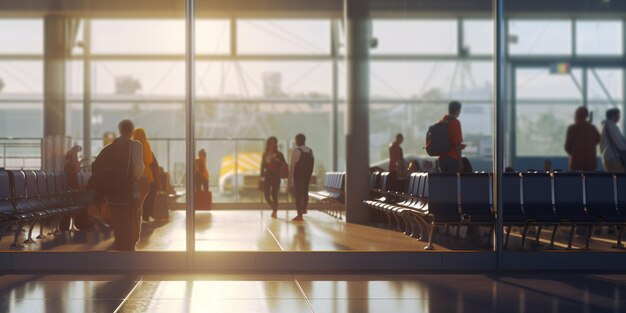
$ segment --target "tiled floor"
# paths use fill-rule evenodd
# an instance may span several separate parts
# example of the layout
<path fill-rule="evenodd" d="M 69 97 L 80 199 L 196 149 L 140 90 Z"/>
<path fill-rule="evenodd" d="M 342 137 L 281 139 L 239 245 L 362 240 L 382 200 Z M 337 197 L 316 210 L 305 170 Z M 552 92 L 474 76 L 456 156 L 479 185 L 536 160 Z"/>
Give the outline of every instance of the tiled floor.
<path fill-rule="evenodd" d="M 0 312 L 77 312 L 260 312 L 326 312 L 330 313 L 357 312 L 453 312 L 457 313 L 490 312 L 565 312 L 626 312 L 626 276 L 614 274 L 587 274 L 562 272 L 554 273 L 451 274 L 377 275 L 313 275 L 309 274 L 243 275 L 149 275 L 142 277 L 112 275 L 102 276 L 52 275 L 48 276 L 8 275 L 0 277 Z"/>

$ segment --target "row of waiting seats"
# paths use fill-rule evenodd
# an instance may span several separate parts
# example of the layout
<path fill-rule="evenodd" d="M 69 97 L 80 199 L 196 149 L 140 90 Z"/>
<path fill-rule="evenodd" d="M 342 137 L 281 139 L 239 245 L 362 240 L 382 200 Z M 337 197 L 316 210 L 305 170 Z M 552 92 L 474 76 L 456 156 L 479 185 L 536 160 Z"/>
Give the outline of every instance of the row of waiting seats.
<path fill-rule="evenodd" d="M 544 226 L 553 227 L 550 248 L 554 246 L 555 234 L 560 226 L 571 227 L 567 248 L 572 248 L 572 240 L 576 227 L 583 226 L 588 228 L 585 248 L 588 248 L 594 228 L 598 226 L 617 226 L 618 230 L 616 247 L 621 247 L 621 237 L 626 221 L 626 175 L 617 175 L 602 173 L 505 173 L 502 181 L 503 213 L 503 223 L 505 227 L 505 245 L 507 249 L 512 226 L 521 226 L 522 249 L 524 246 L 529 226 L 537 226 L 537 242 Z M 384 212 L 388 219 L 388 223 L 406 234 L 419 239 L 428 239 L 426 249 L 432 249 L 433 232 L 437 226 L 444 225 L 460 226 L 467 225 L 489 226 L 490 230 L 490 239 L 494 229 L 495 215 L 493 211 L 492 176 L 486 173 L 451 174 L 429 173 L 414 173 L 409 177 L 404 191 L 393 191 L 388 188 L 390 184 L 389 173 L 372 173 L 370 177 L 371 199 L 363 201 L 367 207 Z"/>
<path fill-rule="evenodd" d="M 388 172 L 382 173 L 371 173 L 370 178 L 370 185 L 372 189 L 372 199 L 365 200 L 364 204 L 370 208 L 379 210 L 386 214 L 389 223 L 406 234 L 418 239 L 427 239 L 428 244 L 425 249 L 433 249 L 432 243 L 434 230 L 441 225 L 485 225 L 492 228 L 494 224 L 490 187 L 491 182 L 489 174 L 479 174 L 463 175 L 464 179 L 460 180 L 460 176 L 456 174 L 422 173 L 412 173 L 407 181 L 405 190 L 401 192 L 389 190 L 389 187 L 392 183 Z"/>
<path fill-rule="evenodd" d="M 61 232 L 60 222 L 81 210 L 86 210 L 92 198 L 90 192 L 84 191 L 72 191 L 69 187 L 66 175 L 62 172 L 34 170 L 0 170 L 0 235 L 13 228 L 15 232 L 12 247 L 23 247 L 17 240 L 24 227 L 28 227 L 28 237 L 23 243 L 33 243 L 32 232 L 36 225 L 40 225 L 39 235 L 35 238 L 40 239 L 46 238 L 43 232 L 46 225 L 50 230 L 49 236 Z M 87 178 L 84 173 L 79 176 L 79 182 L 86 183 Z"/>
<path fill-rule="evenodd" d="M 345 198 L 345 172 L 326 172 L 323 183 L 319 190 L 309 192 L 309 197 L 315 200 L 328 204 L 323 211 L 332 216 L 341 219 L 345 210 L 344 202 Z"/>

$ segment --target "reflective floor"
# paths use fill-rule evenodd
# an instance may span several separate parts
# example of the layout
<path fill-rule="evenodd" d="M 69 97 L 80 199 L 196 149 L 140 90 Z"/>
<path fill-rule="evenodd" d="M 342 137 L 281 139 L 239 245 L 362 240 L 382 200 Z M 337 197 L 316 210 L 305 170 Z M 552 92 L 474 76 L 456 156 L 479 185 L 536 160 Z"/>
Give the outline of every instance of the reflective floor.
<path fill-rule="evenodd" d="M 312 210 L 306 215 L 304 222 L 296 223 L 290 220 L 295 216 L 293 211 L 280 211 L 276 220 L 270 217 L 271 211 L 263 210 L 227 210 L 222 211 L 196 211 L 196 250 L 201 251 L 324 251 L 347 250 L 372 251 L 421 251 L 425 245 L 398 232 L 372 227 L 350 224 L 321 212 Z M 142 224 L 141 238 L 137 246 L 138 250 L 157 251 L 185 251 L 185 211 L 172 211 L 168 222 L 154 221 Z M 25 245 L 22 249 L 30 251 L 48 250 L 57 251 L 72 251 L 105 250 L 110 249 L 114 239 L 111 229 L 97 226 L 94 230 L 88 231 L 68 232 Z M 9 249 L 14 237 L 7 234 L 0 240 L 0 249 Z M 20 234 L 20 242 L 27 238 L 27 232 Z M 37 226 L 35 234 L 39 231 Z"/>
<path fill-rule="evenodd" d="M 449 274 L 388 275 L 301 275 L 297 274 L 273 275 L 149 275 L 142 277 L 110 275 L 106 276 L 51 275 L 43 276 L 21 275 L 0 276 L 0 312 L 168 312 L 326 312 L 330 313 L 355 312 L 453 312 L 457 313 L 484 312 L 626 312 L 626 274 L 579 274 L 568 272 L 555 273 Z"/>
<path fill-rule="evenodd" d="M 425 242 L 416 240 L 396 231 L 379 227 L 366 226 L 347 223 L 320 211 L 310 210 L 303 223 L 292 222 L 294 211 L 280 210 L 277 219 L 271 219 L 269 210 L 218 210 L 196 212 L 196 251 L 424 251 Z M 142 224 L 141 238 L 137 246 L 138 250 L 149 251 L 184 251 L 186 238 L 185 229 L 185 211 L 171 211 L 168 221 L 154 221 Z M 21 250 L 34 251 L 72 251 L 107 250 L 112 246 L 114 239 L 111 229 L 98 225 L 94 230 L 73 232 L 67 232 L 25 245 Z M 488 238 L 489 231 L 486 227 L 470 229 L 464 225 L 457 231 L 457 227 L 441 226 L 434 234 L 435 251 L 473 251 L 490 249 Z M 543 229 L 538 239 L 536 227 L 530 227 L 524 250 L 537 251 L 565 252 L 570 231 L 569 227 L 562 227 L 557 230 L 555 250 L 546 249 L 549 245 L 551 237 L 551 229 Z M 613 249 L 617 233 L 608 227 L 597 230 L 591 242 L 591 251 L 626 252 L 626 249 Z M 510 238 L 509 251 L 519 251 L 521 247 L 521 227 L 514 227 Z M 585 245 L 586 229 L 580 228 L 576 233 L 571 251 L 580 251 Z M 0 240 L 0 249 L 8 250 L 14 238 L 8 232 Z M 27 232 L 21 232 L 19 242 L 27 238 Z M 39 231 L 38 226 L 34 232 L 36 237 Z"/>

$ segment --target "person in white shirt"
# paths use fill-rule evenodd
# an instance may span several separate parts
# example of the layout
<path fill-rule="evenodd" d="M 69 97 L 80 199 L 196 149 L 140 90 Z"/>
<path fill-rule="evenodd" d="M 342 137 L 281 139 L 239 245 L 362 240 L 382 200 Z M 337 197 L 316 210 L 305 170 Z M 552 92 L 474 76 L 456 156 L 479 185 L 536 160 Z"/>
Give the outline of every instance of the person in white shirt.
<path fill-rule="evenodd" d="M 606 111 L 606 119 L 603 123 L 601 134 L 600 146 L 602 157 L 602 163 L 605 171 L 611 173 L 625 173 L 625 168 L 620 157 L 620 152 L 626 151 L 626 140 L 617 125 L 621 116 L 619 109 L 614 108 Z"/>
<path fill-rule="evenodd" d="M 296 204 L 297 215 L 292 221 L 303 221 L 303 214 L 307 214 L 308 194 L 310 181 L 312 174 L 314 162 L 313 150 L 305 145 L 306 139 L 305 135 L 299 133 L 295 138 L 295 148 L 292 153 L 290 167 L 288 182 L 288 186 L 292 189 Z"/>
<path fill-rule="evenodd" d="M 119 164 L 120 167 L 130 166 L 132 184 L 128 193 L 106 197 L 106 202 L 111 212 L 112 222 L 112 226 L 114 231 L 115 241 L 114 250 L 134 251 L 139 238 L 141 223 L 141 207 L 135 205 L 140 195 L 138 184 L 144 173 L 145 167 L 143 159 L 143 147 L 141 143 L 131 139 L 134 129 L 134 124 L 129 120 L 124 120 L 119 123 L 118 128 L 121 135 L 110 145 L 128 145 L 130 156 L 129 164 Z"/>

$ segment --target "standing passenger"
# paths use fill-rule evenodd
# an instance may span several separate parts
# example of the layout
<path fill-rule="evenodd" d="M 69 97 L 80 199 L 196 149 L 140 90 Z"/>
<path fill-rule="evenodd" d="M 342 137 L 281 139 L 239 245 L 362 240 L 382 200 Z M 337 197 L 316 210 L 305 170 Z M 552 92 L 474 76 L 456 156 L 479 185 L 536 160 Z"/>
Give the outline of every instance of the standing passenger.
<path fill-rule="evenodd" d="M 278 200 L 278 192 L 280 187 L 281 173 L 281 168 L 286 162 L 283 154 L 278 149 L 278 142 L 276 137 L 272 136 L 267 139 L 265 151 L 262 156 L 262 160 L 260 169 L 261 171 L 261 177 L 264 182 L 263 187 L 265 200 L 272 210 L 272 218 L 277 218 Z"/>
<path fill-rule="evenodd" d="M 588 109 L 584 107 L 580 107 L 576 110 L 575 117 L 575 123 L 569 126 L 567 130 L 565 146 L 564 147 L 569 156 L 569 171 L 595 171 L 597 168 L 596 146 L 600 143 L 600 135 L 597 129 L 588 121 L 589 113 Z"/>
<path fill-rule="evenodd" d="M 619 129 L 617 125 L 621 117 L 619 109 L 614 108 L 606 111 L 606 119 L 603 123 L 603 126 L 601 134 L 600 146 L 603 162 L 603 167 L 606 172 L 613 173 L 624 173 L 624 165 L 620 156 L 626 151 L 626 140 Z"/>
<path fill-rule="evenodd" d="M 462 170 L 461 152 L 466 146 L 462 143 L 463 139 L 460 120 L 459 122 L 458 118 L 461 112 L 461 104 L 457 101 L 453 101 L 449 103 L 448 110 L 449 114 L 444 116 L 440 121 L 440 123 L 448 123 L 448 141 L 451 148 L 449 152 L 439 156 L 439 168 L 441 173 L 457 173 Z"/>
<path fill-rule="evenodd" d="M 404 164 L 403 151 L 401 145 L 403 142 L 403 134 L 399 133 L 395 136 L 395 141 L 389 145 L 389 159 L 390 157 L 389 166 L 389 173 L 395 173 L 401 175 L 404 170 Z"/>
<path fill-rule="evenodd" d="M 75 145 L 66 153 L 65 158 L 64 171 L 68 181 L 68 185 L 73 189 L 76 190 L 80 189 L 80 185 L 78 179 L 78 174 L 80 171 L 80 162 L 78 156 L 78 152 L 82 151 L 81 146 Z"/>
<path fill-rule="evenodd" d="M 195 192 L 204 191 L 206 192 L 209 191 L 208 185 L 209 181 L 209 175 L 208 170 L 206 164 L 207 155 L 206 150 L 202 149 L 198 151 L 198 156 L 195 160 L 194 167 L 194 175 L 195 183 L 194 190 Z"/>
<path fill-rule="evenodd" d="M 297 215 L 292 221 L 303 221 L 303 214 L 307 214 L 308 196 L 309 185 L 313 170 L 314 160 L 313 151 L 305 145 L 306 139 L 305 135 L 299 133 L 295 138 L 295 144 L 296 146 L 292 153 L 288 183 L 288 186 L 292 186 L 293 181 L 293 190 L 296 203 Z"/>

